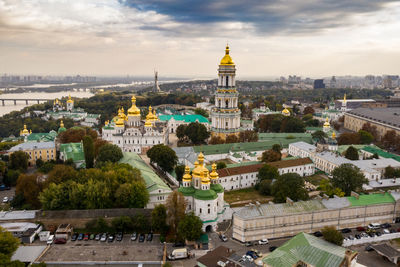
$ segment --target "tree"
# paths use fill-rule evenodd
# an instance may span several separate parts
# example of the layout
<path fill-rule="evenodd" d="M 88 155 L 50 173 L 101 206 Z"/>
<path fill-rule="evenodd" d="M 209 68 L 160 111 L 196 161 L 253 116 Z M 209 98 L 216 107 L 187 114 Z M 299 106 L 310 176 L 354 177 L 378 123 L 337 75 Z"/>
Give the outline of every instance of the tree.
<path fill-rule="evenodd" d="M 185 136 L 186 127 L 187 127 L 186 125 L 182 124 L 183 125 L 179 125 L 176 130 L 176 135 L 179 140 L 182 141 L 184 140 Z"/>
<path fill-rule="evenodd" d="M 286 201 L 287 197 L 294 201 L 303 200 L 307 200 L 309 197 L 307 191 L 304 186 L 304 179 L 296 173 L 287 173 L 278 177 L 272 185 L 271 192 L 272 196 L 274 196 L 274 201 L 278 203 L 282 203 Z"/>
<path fill-rule="evenodd" d="M 279 177 L 279 173 L 277 168 L 269 165 L 267 164 L 264 165 L 264 166 L 260 168 L 258 174 L 258 178 L 260 182 L 264 180 L 273 180 L 278 178 Z"/>
<path fill-rule="evenodd" d="M 368 121 L 366 124 L 365 122 L 361 130 L 365 131 L 369 133 L 373 136 L 375 140 L 378 140 L 379 135 L 378 132 L 377 127 L 375 125 L 371 125 Z"/>
<path fill-rule="evenodd" d="M 346 158 L 350 160 L 358 160 L 359 158 L 358 150 L 355 147 L 351 146 L 345 151 L 344 157 L 345 155 L 345 159 Z"/>
<path fill-rule="evenodd" d="M 341 165 L 333 170 L 332 174 L 333 178 L 331 180 L 332 185 L 341 189 L 345 194 L 347 196 L 351 195 L 351 191 L 355 191 L 362 188 L 362 184 L 368 183 L 368 181 L 356 166 L 347 163 Z"/>
<path fill-rule="evenodd" d="M 59 135 L 59 139 L 61 143 L 77 143 L 82 141 L 84 137 L 84 136 L 89 135 L 91 136 L 93 140 L 96 140 L 98 136 L 96 131 L 90 128 L 76 127 L 72 127 L 74 128 L 70 128 L 63 132 Z"/>
<path fill-rule="evenodd" d="M 268 180 L 264 179 L 266 180 L 261 180 L 260 184 L 258 186 L 258 190 L 260 194 L 268 196 L 271 195 L 272 181 L 273 180 Z"/>
<path fill-rule="evenodd" d="M 171 230 L 173 234 L 177 233 L 178 226 L 185 216 L 186 206 L 186 202 L 184 197 L 183 194 L 175 190 L 168 197 L 166 202 L 167 214 L 167 223 L 170 227 Z"/>
<path fill-rule="evenodd" d="M 132 221 L 130 217 L 128 216 L 121 216 L 113 219 L 111 223 L 112 227 L 118 232 L 123 232 L 123 233 L 128 231 L 131 230 L 132 226 Z"/>
<path fill-rule="evenodd" d="M 105 145 L 108 144 L 109 144 L 108 141 L 99 138 L 94 141 L 94 154 L 96 159 L 99 153 L 100 148 Z"/>
<path fill-rule="evenodd" d="M 45 182 L 45 185 L 49 185 L 51 183 L 59 184 L 70 180 L 76 180 L 78 176 L 78 173 L 73 167 L 59 164 L 60 165 L 55 165 L 51 171 L 49 173 L 47 178 Z"/>
<path fill-rule="evenodd" d="M 166 232 L 168 227 L 166 221 L 167 223 L 167 211 L 166 207 L 162 204 L 157 204 L 159 205 L 156 205 L 151 214 L 152 218 L 151 220 L 152 222 L 152 229 L 157 232 L 162 234 Z"/>
<path fill-rule="evenodd" d="M 223 139 L 219 136 L 213 136 L 208 143 L 211 145 L 219 144 L 223 144 L 225 143 L 224 139 Z"/>
<path fill-rule="evenodd" d="M 331 226 L 325 226 L 321 231 L 324 239 L 329 242 L 338 246 L 341 246 L 343 242 L 343 238 L 342 234 L 338 231 L 337 231 L 335 227 Z"/>
<path fill-rule="evenodd" d="M 36 161 L 36 167 L 39 168 L 42 166 L 43 166 L 44 162 L 41 158 L 38 158 Z"/>
<path fill-rule="evenodd" d="M 392 167 L 390 165 L 385 168 L 384 177 L 387 178 L 393 178 L 397 175 L 394 174 L 396 174 L 396 170 Z"/>
<path fill-rule="evenodd" d="M 235 143 L 239 142 L 239 137 L 236 135 L 234 134 L 230 134 L 226 137 L 225 142 L 225 143 L 229 144 L 230 143 Z"/>
<path fill-rule="evenodd" d="M 339 188 L 335 187 L 335 188 L 331 185 L 330 181 L 326 179 L 321 180 L 321 181 L 319 186 L 320 190 L 330 197 L 332 197 L 335 195 L 339 197 L 344 197 L 345 193 Z"/>
<path fill-rule="evenodd" d="M 381 140 L 382 144 L 385 148 L 389 150 L 393 149 L 396 143 L 396 138 L 397 136 L 395 131 L 393 130 L 389 130 L 391 131 L 387 131 L 384 136 L 383 136 Z"/>
<path fill-rule="evenodd" d="M 282 148 L 280 144 L 275 144 L 272 146 L 272 150 L 276 152 L 281 153 Z"/>
<path fill-rule="evenodd" d="M 175 167 L 175 172 L 177 180 L 180 182 L 182 181 L 182 178 L 185 171 L 185 165 L 179 165 Z"/>
<path fill-rule="evenodd" d="M 327 138 L 327 134 L 324 132 L 320 130 L 318 130 L 311 134 L 313 139 L 317 140 L 318 141 L 324 140 L 324 138 Z"/>
<path fill-rule="evenodd" d="M 27 169 L 28 165 L 28 161 L 29 157 L 25 152 L 21 151 L 15 151 L 17 152 L 13 152 L 10 157 L 10 167 L 11 169 L 24 171 Z"/>
<path fill-rule="evenodd" d="M 360 137 L 360 140 L 361 144 L 371 144 L 373 142 L 374 138 L 374 136 L 370 133 L 366 131 L 362 130 L 361 129 L 358 133 Z"/>
<path fill-rule="evenodd" d="M 193 144 L 197 144 L 204 143 L 205 140 L 209 138 L 210 134 L 207 130 L 207 129 L 203 124 L 196 122 L 192 122 L 187 126 L 185 130 L 185 134 Z"/>
<path fill-rule="evenodd" d="M 115 193 L 115 200 L 118 207 L 133 208 L 144 208 L 149 200 L 149 196 L 148 192 L 144 183 L 140 181 L 141 182 L 135 182 L 120 184 L 118 188 Z"/>
<path fill-rule="evenodd" d="M 0 255 L 4 255 L 6 259 L 10 259 L 18 247 L 20 242 L 18 238 L 14 237 L 10 232 L 1 227 L 0 228 Z"/>
<path fill-rule="evenodd" d="M 123 154 L 121 150 L 118 146 L 111 144 L 106 144 L 100 147 L 98 156 L 96 160 L 96 162 L 102 163 L 107 162 L 112 162 L 114 163 L 119 161 L 123 156 Z"/>
<path fill-rule="evenodd" d="M 273 162 L 281 160 L 281 153 L 275 151 L 271 149 L 272 150 L 267 150 L 262 153 L 262 162 Z"/>
<path fill-rule="evenodd" d="M 258 133 L 256 131 L 246 130 L 239 133 L 239 142 L 257 142 L 258 140 Z"/>
<path fill-rule="evenodd" d="M 38 208 L 41 206 L 38 198 L 39 194 L 42 190 L 42 185 L 39 181 L 38 176 L 37 174 L 30 174 L 32 175 L 25 174 L 21 174 L 18 179 L 17 181 L 16 190 L 16 194 L 21 194 L 23 195 L 26 202 L 32 208 Z"/>
<path fill-rule="evenodd" d="M 360 135 L 357 133 L 349 133 L 345 132 L 347 133 L 342 133 L 337 139 L 339 145 L 344 145 L 359 144 L 360 142 Z"/>
<path fill-rule="evenodd" d="M 179 223 L 178 228 L 178 235 L 183 238 L 189 241 L 195 241 L 199 239 L 202 233 L 202 226 L 203 224 L 199 217 L 197 216 L 192 212 L 183 217 L 185 218 L 183 218 Z"/>
<path fill-rule="evenodd" d="M 92 137 L 88 135 L 86 135 L 83 139 L 83 146 L 84 154 L 85 158 L 86 168 L 93 168 L 94 164 L 94 154 L 95 154 L 94 150 L 94 146 Z"/>
<path fill-rule="evenodd" d="M 315 112 L 316 111 L 312 108 L 314 107 L 308 106 L 304 108 L 303 114 L 306 114 L 304 115 L 309 114 L 314 114 Z"/>
<path fill-rule="evenodd" d="M 222 161 L 218 162 L 217 163 L 217 167 L 216 165 L 217 169 L 222 169 L 227 167 L 226 163 Z"/>
<path fill-rule="evenodd" d="M 201 115 L 207 118 L 209 117 L 207 116 L 209 116 L 207 111 L 203 109 L 199 108 L 197 108 L 194 110 L 195 114 Z"/>
<path fill-rule="evenodd" d="M 8 170 L 7 170 L 6 174 L 3 180 L 4 184 L 8 186 L 15 186 L 17 182 L 17 180 L 21 173 L 22 172 L 18 170 L 14 170 L 10 169 Z"/>
<path fill-rule="evenodd" d="M 178 159 L 174 150 L 167 146 L 162 144 L 161 144 L 153 146 L 153 147 L 147 151 L 147 155 L 152 163 L 156 163 L 160 168 L 167 172 L 169 172 L 173 170 L 177 163 Z"/>

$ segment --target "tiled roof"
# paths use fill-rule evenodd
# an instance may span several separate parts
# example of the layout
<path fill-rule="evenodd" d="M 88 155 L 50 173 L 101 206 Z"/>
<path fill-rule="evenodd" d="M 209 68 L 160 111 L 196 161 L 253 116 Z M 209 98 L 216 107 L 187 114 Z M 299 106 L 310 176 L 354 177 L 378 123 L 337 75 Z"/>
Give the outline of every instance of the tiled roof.
<path fill-rule="evenodd" d="M 311 159 L 307 158 L 300 158 L 296 159 L 284 160 L 273 162 L 268 162 L 267 164 L 274 167 L 279 168 L 277 169 L 291 167 L 300 166 L 313 163 Z"/>
<path fill-rule="evenodd" d="M 259 163 L 261 164 L 257 164 L 242 166 L 229 168 L 225 168 L 217 170 L 219 177 L 225 177 L 235 175 L 243 174 L 247 173 L 258 172 L 259 169 L 265 165 L 265 163 Z"/>
<path fill-rule="evenodd" d="M 341 265 L 345 259 L 346 248 L 335 245 L 315 236 L 303 233 L 300 233 L 294 237 L 265 257 L 262 261 L 269 266 L 274 267 L 278 267 L 295 266 L 296 262 L 302 261 L 313 266 L 336 267 L 341 266 Z"/>

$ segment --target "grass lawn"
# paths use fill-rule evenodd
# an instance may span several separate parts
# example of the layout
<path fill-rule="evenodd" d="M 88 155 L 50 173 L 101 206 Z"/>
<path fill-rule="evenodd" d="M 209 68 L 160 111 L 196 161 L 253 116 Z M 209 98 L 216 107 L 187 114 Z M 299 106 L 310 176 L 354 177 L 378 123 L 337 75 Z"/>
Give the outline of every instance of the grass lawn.
<path fill-rule="evenodd" d="M 314 175 L 303 178 L 306 179 L 304 180 L 311 183 L 316 186 L 319 186 L 321 180 L 326 179 L 323 175 L 319 174 L 314 174 Z"/>
<path fill-rule="evenodd" d="M 269 196 L 265 196 L 261 195 L 258 191 L 253 188 L 245 188 L 247 189 L 242 189 L 230 191 L 226 191 L 224 194 L 224 198 L 226 202 L 228 202 L 231 206 L 232 207 L 236 207 L 243 206 L 251 202 L 253 202 L 257 201 L 261 203 L 267 203 L 270 201 L 272 201 L 273 197 Z"/>

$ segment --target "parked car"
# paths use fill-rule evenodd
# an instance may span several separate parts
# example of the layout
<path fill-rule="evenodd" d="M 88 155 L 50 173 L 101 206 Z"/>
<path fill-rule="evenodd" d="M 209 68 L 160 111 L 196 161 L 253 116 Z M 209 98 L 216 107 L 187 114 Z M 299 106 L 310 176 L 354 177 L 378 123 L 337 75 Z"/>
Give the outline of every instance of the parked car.
<path fill-rule="evenodd" d="M 146 240 L 150 242 L 151 240 L 152 242 L 153 237 L 153 233 L 149 233 L 147 236 L 147 239 Z"/>
<path fill-rule="evenodd" d="M 67 240 L 63 238 L 58 238 L 54 240 L 54 243 L 57 244 L 66 244 Z"/>
<path fill-rule="evenodd" d="M 108 237 L 108 242 L 110 242 L 110 243 L 114 241 L 114 235 L 112 234 L 111 233 Z"/>
<path fill-rule="evenodd" d="M 96 234 L 95 239 L 97 241 L 99 241 L 101 238 L 101 234 Z"/>
<path fill-rule="evenodd" d="M 255 260 L 249 255 L 244 255 L 243 257 L 244 259 L 249 261 L 252 262 Z"/>
<path fill-rule="evenodd" d="M 350 233 L 351 231 L 351 229 L 347 228 L 345 228 L 340 231 L 343 233 Z"/>
<path fill-rule="evenodd" d="M 254 259 L 257 259 L 258 258 L 255 252 L 253 251 L 248 251 L 247 250 L 246 255 L 250 256 Z"/>
<path fill-rule="evenodd" d="M 263 256 L 263 254 L 257 250 L 255 249 L 251 249 L 251 251 L 253 251 L 258 258 L 259 256 L 259 258 Z"/>
<path fill-rule="evenodd" d="M 223 242 L 227 242 L 228 240 L 228 238 L 223 234 L 222 234 L 219 236 L 220 238 Z"/>
<path fill-rule="evenodd" d="M 378 230 L 375 234 L 378 236 L 381 236 L 383 234 L 379 231 Z M 385 228 L 385 230 L 386 230 L 386 229 Z"/>
<path fill-rule="evenodd" d="M 366 231 L 367 230 L 363 227 L 360 226 L 356 228 L 357 231 L 362 232 Z"/>
<path fill-rule="evenodd" d="M 268 240 L 266 239 L 262 239 L 257 242 L 261 245 L 265 245 L 268 244 Z"/>
<path fill-rule="evenodd" d="M 354 240 L 354 237 L 351 235 L 349 235 L 348 238 L 350 240 Z"/>
<path fill-rule="evenodd" d="M 7 203 L 9 200 L 7 196 L 6 195 L 3 199 L 3 203 Z"/>
<path fill-rule="evenodd" d="M 78 237 L 78 233 L 74 233 L 71 237 L 71 241 L 76 241 Z"/>
<path fill-rule="evenodd" d="M 271 246 L 269 249 L 270 252 L 272 252 L 276 249 L 278 248 L 275 246 Z"/>
<path fill-rule="evenodd" d="M 375 249 L 373 249 L 371 244 L 368 244 L 365 248 L 365 250 L 369 252 L 369 251 L 373 251 Z"/>
<path fill-rule="evenodd" d="M 145 238 L 145 233 L 144 235 L 143 233 L 139 235 L 139 242 L 144 242 Z"/>
<path fill-rule="evenodd" d="M 394 228 L 390 229 L 390 233 L 396 233 L 397 232 L 396 229 L 392 229 Z"/>
<path fill-rule="evenodd" d="M 370 237 L 366 232 L 362 232 L 364 233 L 361 233 L 361 237 L 364 238 L 369 238 Z"/>
<path fill-rule="evenodd" d="M 371 223 L 368 225 L 368 229 L 372 229 L 375 230 L 380 228 L 380 224 L 376 223 Z"/>
<path fill-rule="evenodd" d="M 382 229 L 383 228 L 390 228 L 391 226 L 391 224 L 387 223 L 382 224 L 380 225 Z"/>
<path fill-rule="evenodd" d="M 8 186 L 4 186 L 6 185 L 2 184 L 0 186 L 0 191 L 8 190 L 12 189 Z"/>
<path fill-rule="evenodd" d="M 132 233 L 131 237 L 131 241 L 136 241 L 137 237 L 137 233 L 135 232 L 133 233 Z"/>
<path fill-rule="evenodd" d="M 251 242 L 246 242 L 245 245 L 247 247 L 253 246 L 253 243 Z"/>
<path fill-rule="evenodd" d="M 50 235 L 47 241 L 47 245 L 51 245 L 53 243 L 55 236 L 54 235 Z"/>
<path fill-rule="evenodd" d="M 107 234 L 105 233 L 103 233 L 100 239 L 101 242 L 105 242 L 107 239 Z"/>
<path fill-rule="evenodd" d="M 318 237 L 322 237 L 323 236 L 322 232 L 318 231 L 316 231 L 315 233 L 314 231 L 314 236 Z"/>
<path fill-rule="evenodd" d="M 77 240 L 79 241 L 83 240 L 84 234 L 83 233 L 79 233 Z"/>
<path fill-rule="evenodd" d="M 373 232 L 369 232 L 368 234 L 370 237 L 374 237 L 377 235 Z"/>
<path fill-rule="evenodd" d="M 87 233 L 85 234 L 84 235 L 83 241 L 84 239 L 84 241 L 88 241 L 89 239 L 89 234 Z"/>
<path fill-rule="evenodd" d="M 123 237 L 123 233 L 121 232 L 119 232 L 116 237 L 117 242 L 118 241 L 122 241 Z"/>
<path fill-rule="evenodd" d="M 355 237 L 357 239 L 361 239 L 361 235 L 360 234 L 356 234 Z"/>
<path fill-rule="evenodd" d="M 95 234 L 90 234 L 89 238 L 90 240 L 94 240 L 95 238 Z"/>
<path fill-rule="evenodd" d="M 179 241 L 175 243 L 174 242 L 173 247 L 184 247 L 185 245 L 185 243 L 183 242 L 179 242 Z"/>

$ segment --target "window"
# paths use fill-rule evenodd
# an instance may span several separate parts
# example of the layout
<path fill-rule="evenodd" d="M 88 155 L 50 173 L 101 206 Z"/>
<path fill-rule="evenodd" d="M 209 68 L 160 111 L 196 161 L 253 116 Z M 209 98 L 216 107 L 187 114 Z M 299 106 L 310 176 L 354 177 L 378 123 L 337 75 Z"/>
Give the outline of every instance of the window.
<path fill-rule="evenodd" d="M 226 76 L 226 85 L 228 88 L 229 80 L 229 76 Z"/>
<path fill-rule="evenodd" d="M 200 215 L 202 213 L 202 209 L 200 207 L 199 211 Z"/>
<path fill-rule="evenodd" d="M 208 208 L 208 214 L 210 214 L 210 208 Z"/>
<path fill-rule="evenodd" d="M 226 99 L 225 104 L 226 104 L 225 107 L 228 108 L 229 106 L 229 101 L 227 100 Z"/>

